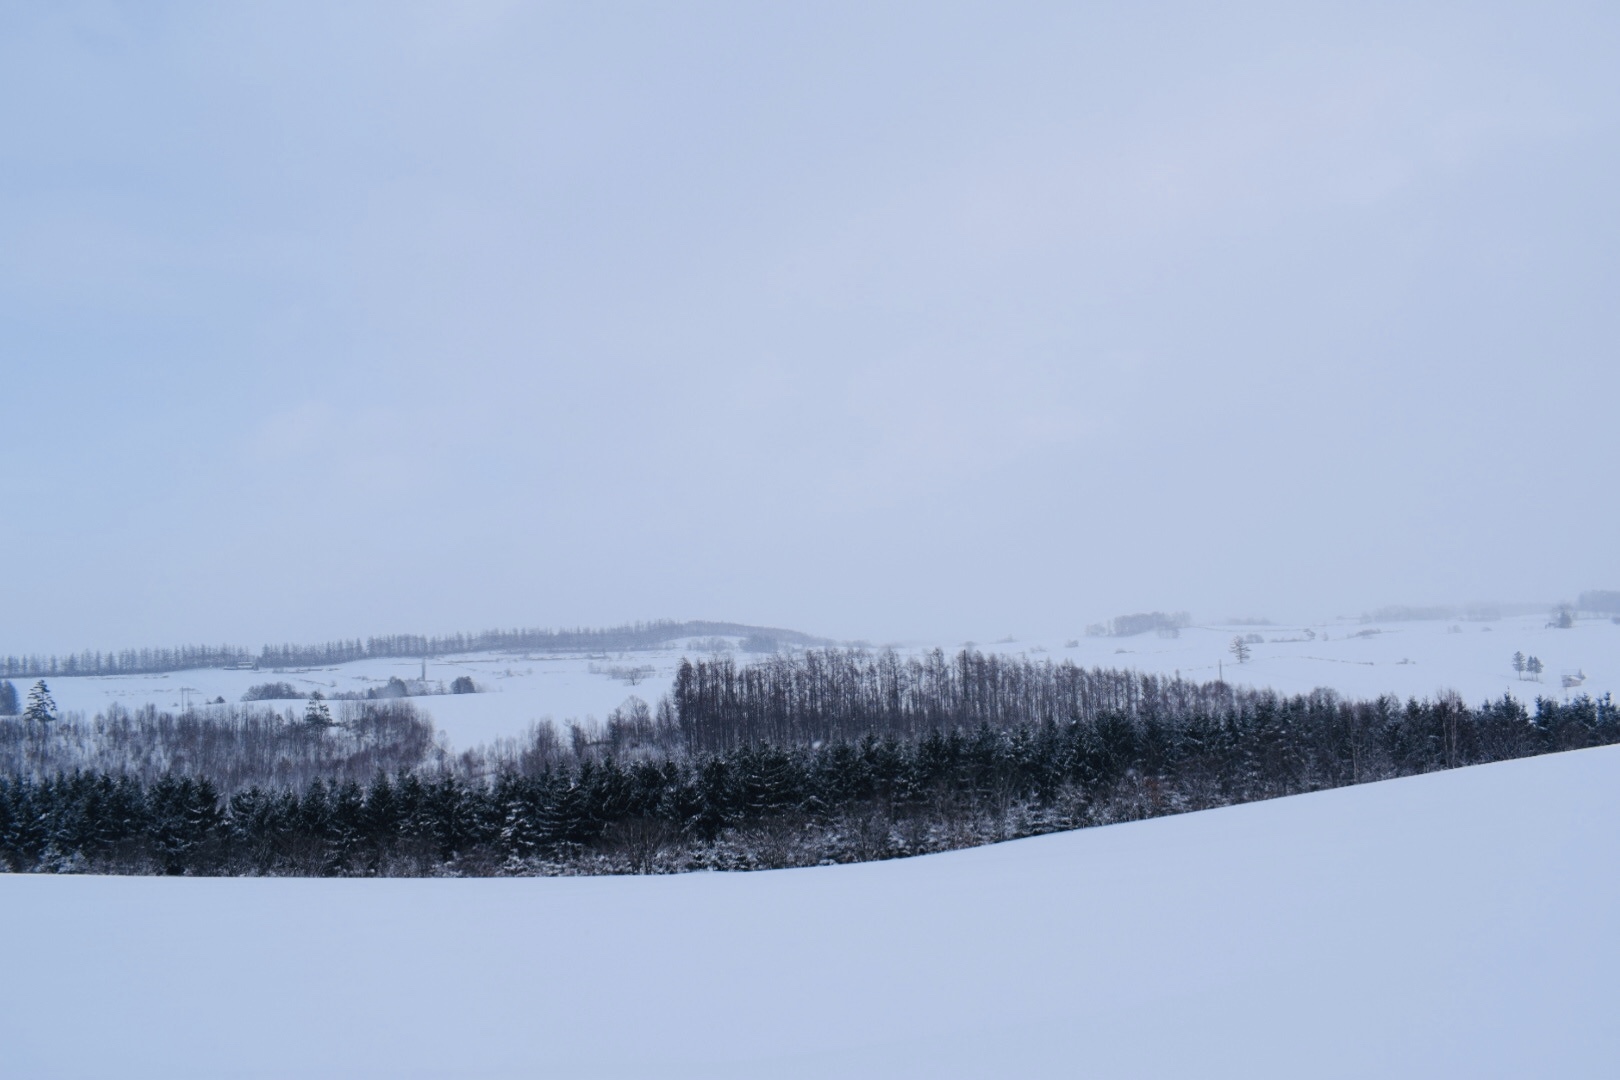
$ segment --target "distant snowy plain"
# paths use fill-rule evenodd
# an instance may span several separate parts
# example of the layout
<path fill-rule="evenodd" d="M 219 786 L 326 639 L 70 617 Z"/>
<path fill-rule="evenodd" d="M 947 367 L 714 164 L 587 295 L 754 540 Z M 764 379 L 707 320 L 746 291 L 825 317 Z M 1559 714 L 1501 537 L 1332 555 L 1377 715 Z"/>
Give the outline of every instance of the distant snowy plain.
<path fill-rule="evenodd" d="M 97 878 L 0 874 L 0 921 L 8 928 L 0 984 L 0 1074 L 32 1078 L 505 1077 L 880 1078 L 1001 1077 L 1612 1077 L 1620 1057 L 1620 933 L 1620 748 L 1610 746 L 900 861 L 785 871 L 631 878 L 411 880 Z"/>
<path fill-rule="evenodd" d="M 1292 693 L 1326 686 L 1348 696 L 1427 697 L 1453 689 L 1472 705 L 1510 693 L 1526 702 L 1540 695 L 1564 697 L 1563 676 L 1585 677 L 1577 692 L 1620 691 L 1620 626 L 1607 619 L 1580 619 L 1569 630 L 1551 627 L 1545 614 L 1489 621 L 1336 621 L 1305 626 L 1208 625 L 1182 629 L 1177 636 L 1076 637 L 977 643 L 979 649 L 1094 666 L 1127 668 L 1203 681 L 1215 678 Z M 415 698 L 455 748 L 465 748 L 500 737 L 520 735 L 535 720 L 601 719 L 633 694 L 653 704 L 669 686 L 681 657 L 708 655 L 688 642 L 661 651 L 614 654 L 487 654 L 418 660 L 390 658 L 365 660 L 335 667 L 285 672 L 207 669 L 146 676 L 51 679 L 52 691 L 62 708 L 93 714 L 116 701 L 132 709 L 148 703 L 170 710 L 220 697 L 234 703 L 254 683 L 288 681 L 301 691 L 358 692 L 385 684 L 391 676 L 448 683 L 459 675 L 470 675 L 485 693 Z M 1547 665 L 1539 681 L 1518 677 L 1509 664 L 1514 651 L 1537 656 Z M 1247 663 L 1238 664 L 1228 650 L 1233 636 L 1260 636 Z M 965 642 L 898 642 L 897 651 L 910 654 L 938 647 L 953 655 Z M 632 667 L 643 671 L 634 686 L 619 676 Z M 739 664 L 758 658 L 737 652 Z"/>

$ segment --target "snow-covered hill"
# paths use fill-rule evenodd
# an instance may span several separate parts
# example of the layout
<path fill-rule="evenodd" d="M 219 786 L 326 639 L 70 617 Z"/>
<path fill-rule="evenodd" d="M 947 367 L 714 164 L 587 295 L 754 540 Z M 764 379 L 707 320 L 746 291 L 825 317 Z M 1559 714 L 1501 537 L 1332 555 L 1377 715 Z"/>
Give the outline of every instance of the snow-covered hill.
<path fill-rule="evenodd" d="M 1562 696 L 1564 676 L 1584 679 L 1579 690 L 1596 694 L 1620 689 L 1620 626 L 1608 619 L 1581 619 L 1569 630 L 1550 627 L 1544 614 L 1477 622 L 1448 621 L 1338 622 L 1301 626 L 1201 626 L 1182 629 L 1177 636 L 1077 637 L 977 644 L 977 648 L 1105 667 L 1122 667 L 1204 681 L 1216 678 L 1293 693 L 1326 686 L 1357 698 L 1393 693 L 1403 698 L 1456 690 L 1473 705 L 1509 693 L 1528 701 L 1539 695 Z M 336 667 L 283 673 L 211 669 L 155 675 L 54 679 L 50 685 L 62 708 L 93 714 L 115 701 L 132 708 L 149 703 L 168 710 L 221 697 L 234 702 L 254 683 L 288 681 L 302 692 L 363 693 L 395 677 L 447 684 L 462 674 L 472 677 L 485 694 L 427 697 L 418 701 L 455 745 L 463 748 L 498 737 L 521 734 L 533 720 L 601 719 L 633 693 L 652 703 L 667 689 L 682 655 L 706 655 L 687 642 L 685 647 L 610 655 L 555 654 L 458 656 L 427 660 L 370 659 Z M 1537 656 L 1546 664 L 1540 681 L 1519 678 L 1509 663 L 1514 651 Z M 1248 663 L 1238 664 L 1228 648 L 1234 636 L 1256 636 Z M 938 647 L 954 653 L 964 642 L 910 642 L 895 647 L 906 654 Z M 756 658 L 738 653 L 739 663 Z"/>
<path fill-rule="evenodd" d="M 1619 1059 L 1620 945 L 1620 748 L 1601 748 L 895 862 L 749 874 L 632 878 L 453 880 L 221 880 L 0 876 L 0 924 L 8 927 L 0 992 L 4 1074 L 31 1077 L 1390 1077 L 1609 1077 Z"/>

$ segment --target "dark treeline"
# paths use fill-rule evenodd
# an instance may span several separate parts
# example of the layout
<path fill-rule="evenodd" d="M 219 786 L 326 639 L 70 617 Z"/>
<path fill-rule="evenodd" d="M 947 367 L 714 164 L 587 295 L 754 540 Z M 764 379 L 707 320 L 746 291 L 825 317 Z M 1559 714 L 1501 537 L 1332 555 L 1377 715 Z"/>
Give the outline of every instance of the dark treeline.
<path fill-rule="evenodd" d="M 597 652 L 653 649 L 680 638 L 729 636 L 801 645 L 817 645 L 823 642 L 795 631 L 763 628 L 725 622 L 664 620 L 604 628 L 490 630 L 441 636 L 395 635 L 336 641 L 313 645 L 266 645 L 257 652 L 229 645 L 133 649 L 105 652 L 87 650 L 78 654 L 9 656 L 0 659 L 0 677 L 59 677 L 158 673 L 203 668 L 233 667 L 288 668 L 331 666 L 371 657 L 409 658 L 453 655 L 484 651 Z"/>
<path fill-rule="evenodd" d="M 310 766 L 283 782 L 275 753 L 259 753 L 254 771 L 197 760 L 118 770 L 114 751 L 72 767 L 16 769 L 0 785 L 0 862 L 12 870 L 245 874 L 454 874 L 664 872 L 700 868 L 760 868 L 893 857 L 1620 741 L 1620 716 L 1610 699 L 1537 700 L 1533 711 L 1510 697 L 1472 708 L 1457 698 L 1346 700 L 1329 691 L 1293 696 L 966 653 L 952 660 L 827 652 L 740 669 L 722 659 L 684 666 L 673 696 L 655 711 L 636 701 L 593 731 L 572 727 L 566 741 L 542 724 L 526 738 L 452 758 L 423 741 L 414 713 L 366 733 L 364 709 L 294 735 L 295 717 L 282 716 L 280 736 L 295 745 L 331 741 L 333 752 L 302 751 Z M 359 756 L 397 736 L 396 767 Z"/>

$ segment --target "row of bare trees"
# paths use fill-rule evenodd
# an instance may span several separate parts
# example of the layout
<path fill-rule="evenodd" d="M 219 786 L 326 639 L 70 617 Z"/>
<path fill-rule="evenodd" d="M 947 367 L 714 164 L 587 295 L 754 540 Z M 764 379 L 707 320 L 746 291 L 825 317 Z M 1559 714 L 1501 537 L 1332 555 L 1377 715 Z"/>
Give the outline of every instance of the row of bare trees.
<path fill-rule="evenodd" d="M 546 629 L 542 628 L 501 629 L 437 636 L 407 634 L 336 640 L 317 644 L 266 645 L 256 652 L 237 646 L 188 646 L 80 652 L 66 655 L 36 654 L 0 657 L 0 677 L 57 677 L 156 673 L 203 668 L 250 667 L 273 669 L 331 666 L 368 658 L 428 657 L 483 652 L 605 652 L 647 650 L 689 638 L 742 638 L 745 645 L 761 643 L 807 646 L 822 644 L 821 640 L 795 631 L 724 622 L 659 620 L 605 628 Z"/>
<path fill-rule="evenodd" d="M 934 730 L 1093 721 L 1106 714 L 1130 717 L 1227 716 L 1259 697 L 1261 692 L 1240 689 L 1219 681 L 1202 683 L 1119 669 L 1085 669 L 1074 664 L 965 650 L 949 657 L 941 650 L 904 658 L 889 650 L 879 652 L 827 649 L 780 655 L 744 666 L 725 656 L 680 663 L 669 697 L 682 742 L 690 750 L 714 751 L 756 742 L 794 745 L 857 738 L 868 733 L 912 736 Z"/>
<path fill-rule="evenodd" d="M 203 706 L 175 714 L 149 705 L 131 711 L 115 703 L 89 720 L 72 713 L 45 724 L 22 719 L 0 722 L 0 776 L 40 779 L 77 772 L 123 775 L 147 784 L 169 774 L 208 778 L 217 788 L 228 792 L 252 785 L 301 787 L 314 780 L 368 780 L 377 773 L 434 768 L 445 756 L 430 720 L 405 700 L 335 703 L 335 716 L 325 702 L 310 702 L 303 708 L 281 711 L 268 707 L 225 705 Z"/>

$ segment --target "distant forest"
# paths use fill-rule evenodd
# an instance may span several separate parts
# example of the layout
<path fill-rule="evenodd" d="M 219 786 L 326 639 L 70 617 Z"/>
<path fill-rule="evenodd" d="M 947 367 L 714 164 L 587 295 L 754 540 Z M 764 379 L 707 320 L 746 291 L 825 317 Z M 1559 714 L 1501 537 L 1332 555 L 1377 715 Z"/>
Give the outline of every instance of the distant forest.
<path fill-rule="evenodd" d="M 202 668 L 247 668 L 280 669 L 332 666 L 366 658 L 429 657 L 482 652 L 616 652 L 654 649 L 681 638 L 741 637 L 756 644 L 762 652 L 771 644 L 814 646 L 828 642 L 794 631 L 723 622 L 662 620 L 607 628 L 485 630 L 479 633 L 442 636 L 396 635 L 329 642 L 315 645 L 264 645 L 257 653 L 242 647 L 196 645 L 57 655 L 6 656 L 0 659 L 0 677 L 35 678 L 159 673 Z"/>
<path fill-rule="evenodd" d="M 1538 699 L 1532 709 L 1510 697 L 1472 707 L 1457 698 L 1346 700 L 1326 689 L 1299 696 L 969 651 L 910 658 L 829 648 L 740 666 L 725 657 L 682 663 L 671 691 L 654 706 L 633 698 L 596 727 L 537 725 L 525 736 L 453 755 L 408 701 L 306 703 L 303 713 L 239 705 L 177 714 L 113 709 L 90 720 L 0 721 L 0 865 L 11 871 L 279 875 L 452 875 L 634 873 L 787 867 L 888 858 L 1238 803 L 1467 765 L 1620 742 L 1620 714 L 1609 698 Z"/>

